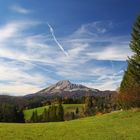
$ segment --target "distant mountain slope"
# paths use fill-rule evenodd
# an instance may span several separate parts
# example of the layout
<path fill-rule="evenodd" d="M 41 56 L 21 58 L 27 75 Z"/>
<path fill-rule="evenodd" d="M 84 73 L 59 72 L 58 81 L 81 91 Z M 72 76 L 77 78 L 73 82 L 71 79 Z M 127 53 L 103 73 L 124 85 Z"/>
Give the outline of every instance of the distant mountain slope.
<path fill-rule="evenodd" d="M 86 91 L 90 89 L 82 85 L 74 84 L 67 80 L 62 80 L 64 81 L 60 81 L 53 85 L 39 92 L 47 92 L 51 93 L 65 91 L 82 90 L 85 90 Z"/>
<path fill-rule="evenodd" d="M 57 83 L 52 85 L 47 88 L 44 89 L 36 93 L 25 96 L 28 97 L 38 96 L 53 97 L 68 97 L 72 98 L 74 97 L 91 96 L 106 96 L 111 95 L 117 93 L 114 91 L 102 91 L 95 89 L 87 87 L 82 85 L 76 84 L 74 84 L 67 80 L 63 80 L 58 82 Z"/>

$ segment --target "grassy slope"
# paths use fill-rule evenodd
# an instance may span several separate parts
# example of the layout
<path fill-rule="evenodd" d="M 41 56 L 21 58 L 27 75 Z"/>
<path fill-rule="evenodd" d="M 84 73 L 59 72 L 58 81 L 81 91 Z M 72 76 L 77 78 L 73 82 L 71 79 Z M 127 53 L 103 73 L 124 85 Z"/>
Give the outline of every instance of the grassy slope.
<path fill-rule="evenodd" d="M 44 107 L 40 107 L 33 109 L 26 110 L 24 111 L 25 119 L 25 120 L 29 120 L 31 116 L 33 111 L 36 110 L 37 110 L 39 116 L 40 115 L 41 115 L 44 110 L 44 108 L 46 108 L 47 110 L 48 106 L 44 106 Z M 78 107 L 80 112 L 81 108 L 82 110 L 83 104 L 64 104 L 63 106 L 66 114 L 66 112 L 70 112 L 74 111 L 75 113 L 76 107 Z"/>
<path fill-rule="evenodd" d="M 140 140 L 140 111 L 134 111 L 130 111 L 116 112 L 108 114 L 98 116 L 94 117 L 90 117 L 82 119 L 72 121 L 64 122 L 51 123 L 25 124 L 0 124 L 0 140 Z"/>

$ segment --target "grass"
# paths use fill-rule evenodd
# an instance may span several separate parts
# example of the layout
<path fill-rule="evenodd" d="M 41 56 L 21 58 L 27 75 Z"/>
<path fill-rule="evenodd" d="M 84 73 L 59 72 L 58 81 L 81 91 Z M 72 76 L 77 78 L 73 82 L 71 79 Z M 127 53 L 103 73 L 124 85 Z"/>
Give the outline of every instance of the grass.
<path fill-rule="evenodd" d="M 108 114 L 85 118 L 77 120 L 62 122 L 46 123 L 26 124 L 13 124 L 1 123 L 0 126 L 0 140 L 140 140 L 140 111 L 136 110 L 128 110 L 130 111 L 126 111 L 116 112 Z"/>
<path fill-rule="evenodd" d="M 40 107 L 32 109 L 29 109 L 24 111 L 25 119 L 26 121 L 30 119 L 33 111 L 36 110 L 37 110 L 39 116 L 40 115 L 43 113 L 44 109 L 44 108 L 48 109 L 48 106 L 43 106 L 45 107 Z M 64 110 L 65 113 L 70 112 L 75 112 L 76 108 L 77 107 L 78 107 L 80 112 L 81 110 L 82 112 L 83 104 L 63 104 Z"/>

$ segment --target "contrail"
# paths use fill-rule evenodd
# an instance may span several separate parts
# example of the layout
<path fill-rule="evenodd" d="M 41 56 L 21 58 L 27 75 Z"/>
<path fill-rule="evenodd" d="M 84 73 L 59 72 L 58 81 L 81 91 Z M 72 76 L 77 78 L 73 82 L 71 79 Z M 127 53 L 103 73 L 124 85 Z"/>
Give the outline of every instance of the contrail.
<path fill-rule="evenodd" d="M 52 72 L 52 71 L 45 68 L 34 63 L 29 60 L 22 60 L 22 62 L 27 63 L 39 68 L 40 69 L 41 69 L 48 72 Z"/>
<path fill-rule="evenodd" d="M 51 33 L 54 40 L 61 50 L 67 57 L 68 55 L 68 53 L 64 50 L 63 46 L 59 43 L 55 36 L 54 31 L 50 24 L 48 22 L 47 24 L 49 28 Z"/>

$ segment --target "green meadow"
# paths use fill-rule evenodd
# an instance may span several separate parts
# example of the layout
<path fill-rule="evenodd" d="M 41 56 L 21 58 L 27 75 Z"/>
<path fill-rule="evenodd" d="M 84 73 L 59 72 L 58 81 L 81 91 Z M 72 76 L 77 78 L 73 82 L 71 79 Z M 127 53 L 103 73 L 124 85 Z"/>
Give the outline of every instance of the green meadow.
<path fill-rule="evenodd" d="M 0 126 L 0 140 L 140 140 L 140 111 L 136 109 L 132 109 L 134 110 L 124 111 L 120 111 L 107 114 L 84 118 L 77 120 L 61 122 L 40 123 L 33 123 L 19 124 L 1 123 Z"/>

